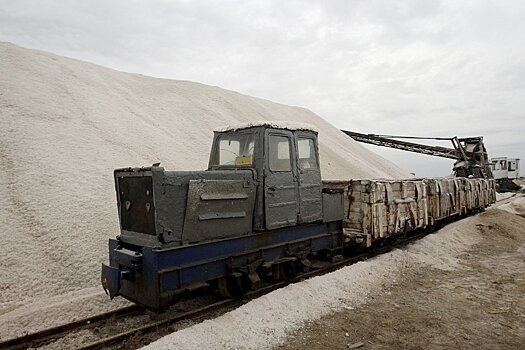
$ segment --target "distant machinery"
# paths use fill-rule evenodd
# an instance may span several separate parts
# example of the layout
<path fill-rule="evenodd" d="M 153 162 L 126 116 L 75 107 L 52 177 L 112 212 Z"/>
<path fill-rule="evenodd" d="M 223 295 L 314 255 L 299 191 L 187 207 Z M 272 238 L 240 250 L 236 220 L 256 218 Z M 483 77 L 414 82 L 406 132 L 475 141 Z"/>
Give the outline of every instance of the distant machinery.
<path fill-rule="evenodd" d="M 501 192 L 514 191 L 520 188 L 519 180 L 520 176 L 520 159 L 516 158 L 499 157 L 495 157 L 490 159 L 490 164 L 493 174 L 494 178 L 499 186 Z"/>

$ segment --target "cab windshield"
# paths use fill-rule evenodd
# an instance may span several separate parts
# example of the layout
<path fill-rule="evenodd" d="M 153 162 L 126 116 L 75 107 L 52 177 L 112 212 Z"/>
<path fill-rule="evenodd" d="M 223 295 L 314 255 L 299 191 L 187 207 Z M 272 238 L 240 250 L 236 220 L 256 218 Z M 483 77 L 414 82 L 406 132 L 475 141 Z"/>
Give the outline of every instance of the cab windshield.
<path fill-rule="evenodd" d="M 214 165 L 225 166 L 247 166 L 253 164 L 253 160 L 255 141 L 255 135 L 251 133 L 228 133 L 220 135 L 217 139 L 217 153 L 215 157 Z"/>

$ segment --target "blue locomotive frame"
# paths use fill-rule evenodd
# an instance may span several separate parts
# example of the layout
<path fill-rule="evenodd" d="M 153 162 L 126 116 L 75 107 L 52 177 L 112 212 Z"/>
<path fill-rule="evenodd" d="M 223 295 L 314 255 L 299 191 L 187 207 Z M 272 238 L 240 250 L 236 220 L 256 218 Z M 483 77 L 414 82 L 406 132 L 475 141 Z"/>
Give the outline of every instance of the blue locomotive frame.
<path fill-rule="evenodd" d="M 242 269 L 254 264 L 259 265 L 277 263 L 284 258 L 291 258 L 325 251 L 332 255 L 342 254 L 344 240 L 341 220 L 328 223 L 319 223 L 269 231 L 199 244 L 166 248 L 140 247 L 138 252 L 123 245 L 117 240 L 109 239 L 110 266 L 102 264 L 102 284 L 111 297 L 121 295 L 132 301 L 153 309 L 163 309 L 169 306 L 174 298 L 182 292 L 201 286 L 208 282 L 222 278 L 237 268 Z"/>

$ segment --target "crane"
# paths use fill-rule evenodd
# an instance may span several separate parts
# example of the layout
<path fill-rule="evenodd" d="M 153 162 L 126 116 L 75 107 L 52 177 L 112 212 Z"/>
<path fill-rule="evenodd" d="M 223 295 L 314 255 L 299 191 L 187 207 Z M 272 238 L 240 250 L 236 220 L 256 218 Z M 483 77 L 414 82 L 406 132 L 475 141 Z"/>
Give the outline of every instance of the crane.
<path fill-rule="evenodd" d="M 456 160 L 453 169 L 455 176 L 462 177 L 489 178 L 493 178 L 487 151 L 484 145 L 482 136 L 459 138 L 456 136 L 447 138 L 443 137 L 392 136 L 394 135 L 388 135 L 364 134 L 346 130 L 340 130 L 344 133 L 359 142 L 418 153 L 452 159 Z M 451 141 L 453 148 L 427 145 L 411 142 L 398 140 L 398 139 L 433 140 L 442 140 Z"/>

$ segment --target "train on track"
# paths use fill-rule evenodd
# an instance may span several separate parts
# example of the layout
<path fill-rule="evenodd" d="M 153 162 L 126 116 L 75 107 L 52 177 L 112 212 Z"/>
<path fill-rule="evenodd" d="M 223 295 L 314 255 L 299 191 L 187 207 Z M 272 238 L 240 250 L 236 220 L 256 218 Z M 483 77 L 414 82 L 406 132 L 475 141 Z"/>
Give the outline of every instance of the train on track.
<path fill-rule="evenodd" d="M 212 289 L 227 297 L 242 295 L 260 280 L 282 280 L 312 268 L 312 261 L 336 261 L 356 248 L 373 247 L 410 232 L 439 224 L 445 220 L 481 211 L 495 201 L 495 184 L 493 179 L 466 178 L 321 181 L 317 131 L 310 125 L 270 122 L 262 122 L 215 129 L 208 169 L 204 171 L 168 171 L 157 165 L 149 167 L 116 169 L 114 175 L 120 225 L 120 236 L 109 240 L 109 264 L 102 264 L 102 285 L 112 299 L 118 295 L 152 310 L 167 309 L 184 293 L 203 288 Z"/>

